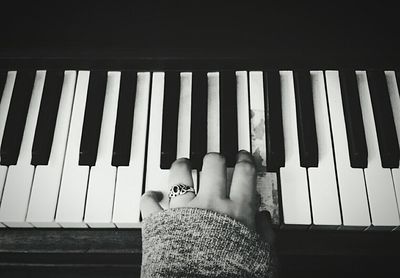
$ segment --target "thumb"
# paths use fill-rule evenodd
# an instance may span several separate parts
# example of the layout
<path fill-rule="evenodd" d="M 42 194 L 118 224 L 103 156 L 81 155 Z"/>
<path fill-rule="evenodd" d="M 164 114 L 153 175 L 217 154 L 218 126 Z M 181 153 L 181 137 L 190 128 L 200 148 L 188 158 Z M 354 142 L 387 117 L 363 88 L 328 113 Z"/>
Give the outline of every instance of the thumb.
<path fill-rule="evenodd" d="M 151 214 L 163 211 L 163 209 L 159 203 L 163 198 L 163 194 L 161 192 L 157 191 L 146 191 L 142 196 L 140 202 L 140 208 L 142 216 L 143 220 L 144 219 L 151 215 Z"/>

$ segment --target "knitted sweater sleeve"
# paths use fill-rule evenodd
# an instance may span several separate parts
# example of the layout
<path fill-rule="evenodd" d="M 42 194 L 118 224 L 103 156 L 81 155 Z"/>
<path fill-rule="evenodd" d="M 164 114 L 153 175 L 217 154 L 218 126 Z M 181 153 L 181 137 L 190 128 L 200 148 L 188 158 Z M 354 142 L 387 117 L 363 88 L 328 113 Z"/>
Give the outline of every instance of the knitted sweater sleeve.
<path fill-rule="evenodd" d="M 177 208 L 163 211 L 152 215 L 143 221 L 142 233 L 143 251 L 141 277 L 273 277 L 276 271 L 275 260 L 270 247 L 260 236 L 232 218 L 209 210 L 194 208 Z"/>

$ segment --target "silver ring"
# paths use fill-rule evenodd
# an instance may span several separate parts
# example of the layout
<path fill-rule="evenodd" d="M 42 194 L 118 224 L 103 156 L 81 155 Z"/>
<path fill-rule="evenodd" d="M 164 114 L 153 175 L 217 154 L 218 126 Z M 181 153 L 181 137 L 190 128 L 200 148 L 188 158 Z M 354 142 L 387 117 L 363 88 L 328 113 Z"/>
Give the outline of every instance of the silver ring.
<path fill-rule="evenodd" d="M 179 195 L 181 195 L 185 194 L 189 192 L 191 192 L 195 193 L 195 191 L 193 187 L 185 185 L 185 184 L 180 183 L 178 184 L 172 185 L 170 189 L 169 197 L 170 199 Z"/>

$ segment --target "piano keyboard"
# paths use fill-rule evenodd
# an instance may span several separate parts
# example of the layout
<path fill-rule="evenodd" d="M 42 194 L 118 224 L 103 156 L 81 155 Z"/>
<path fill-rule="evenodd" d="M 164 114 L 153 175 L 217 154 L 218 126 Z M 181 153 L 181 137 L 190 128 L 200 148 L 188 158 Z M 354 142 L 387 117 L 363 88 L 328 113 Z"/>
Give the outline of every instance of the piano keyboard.
<path fill-rule="evenodd" d="M 191 158 L 195 185 L 201 178 L 201 161 L 206 152 L 220 152 L 226 156 L 228 181 L 232 174 L 237 150 L 245 149 L 253 153 L 257 161 L 258 189 L 266 206 L 276 214 L 278 200 L 281 205 L 279 224 L 288 227 L 305 227 L 333 229 L 397 229 L 400 225 L 400 175 L 399 162 L 400 116 L 399 75 L 393 71 L 278 71 L 166 72 L 40 70 L 0 72 L 0 194 L 0 222 L 2 227 L 128 228 L 140 226 L 139 200 L 143 192 L 149 190 L 160 190 L 165 194 L 161 205 L 166 208 L 168 204 L 166 181 L 170 165 L 177 157 Z M 279 179 L 279 196 L 275 185 Z"/>

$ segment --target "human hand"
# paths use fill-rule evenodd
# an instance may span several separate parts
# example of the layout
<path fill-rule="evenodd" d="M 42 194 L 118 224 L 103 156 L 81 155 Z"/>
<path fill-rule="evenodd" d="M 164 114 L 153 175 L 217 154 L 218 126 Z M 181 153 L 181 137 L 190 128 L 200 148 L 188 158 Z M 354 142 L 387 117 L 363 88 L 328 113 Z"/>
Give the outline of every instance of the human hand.
<path fill-rule="evenodd" d="M 231 184 L 227 184 L 225 158 L 221 155 L 217 153 L 209 153 L 204 157 L 198 194 L 190 192 L 171 198 L 170 203 L 170 208 L 189 207 L 211 210 L 219 213 L 227 215 L 248 227 L 249 229 L 256 230 L 270 243 L 273 239 L 273 234 L 272 229 L 268 221 L 268 214 L 264 213 L 258 213 L 258 208 L 260 203 L 260 199 L 256 189 L 256 172 L 253 158 L 249 152 L 245 151 L 240 151 L 237 157 L 237 161 L 234 170 Z M 177 160 L 172 164 L 169 176 L 168 185 L 184 184 L 190 187 L 194 187 L 191 170 L 190 160 L 183 158 Z M 161 192 L 149 191 L 142 196 L 141 203 L 141 207 L 142 217 L 145 218 L 152 214 L 164 210 L 159 203 L 163 196 Z"/>

